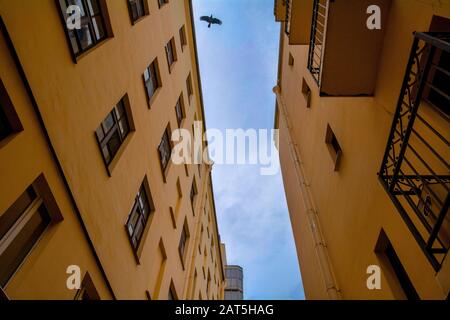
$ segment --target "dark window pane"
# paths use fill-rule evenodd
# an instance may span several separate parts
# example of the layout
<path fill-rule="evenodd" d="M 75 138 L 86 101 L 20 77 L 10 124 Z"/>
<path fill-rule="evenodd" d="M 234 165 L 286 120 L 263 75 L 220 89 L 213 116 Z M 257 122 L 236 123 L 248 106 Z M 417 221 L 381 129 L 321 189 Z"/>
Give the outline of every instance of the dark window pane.
<path fill-rule="evenodd" d="M 118 131 L 115 131 L 107 143 L 109 152 L 110 152 L 112 158 L 113 158 L 119 149 L 121 144 L 121 141 L 120 136 Z"/>
<path fill-rule="evenodd" d="M 104 132 L 107 134 L 114 125 L 115 122 L 114 117 L 112 113 L 109 113 L 107 117 L 102 123 Z"/>
<path fill-rule="evenodd" d="M 76 31 L 81 44 L 82 50 L 84 50 L 90 47 L 93 43 L 92 36 L 90 30 L 89 25 L 82 25 L 80 30 L 78 30 Z"/>
<path fill-rule="evenodd" d="M 92 17 L 93 16 L 99 14 L 100 14 L 100 7 L 98 1 L 99 0 L 87 0 L 87 2 L 89 7 L 89 11 Z"/>
<path fill-rule="evenodd" d="M 102 152 L 104 159 L 105 160 L 107 164 L 109 164 L 111 160 L 111 156 L 107 146 L 106 144 L 103 148 L 102 146 Z"/>
<path fill-rule="evenodd" d="M 102 24 L 102 20 L 101 16 L 97 16 L 92 19 L 92 22 L 95 33 L 95 36 L 96 40 L 100 40 L 105 37 L 105 31 Z"/>
<path fill-rule="evenodd" d="M 12 130 L 8 120 L 6 116 L 2 106 L 0 104 L 0 140 L 4 139 L 6 137 L 13 132 L 12 131 Z"/>

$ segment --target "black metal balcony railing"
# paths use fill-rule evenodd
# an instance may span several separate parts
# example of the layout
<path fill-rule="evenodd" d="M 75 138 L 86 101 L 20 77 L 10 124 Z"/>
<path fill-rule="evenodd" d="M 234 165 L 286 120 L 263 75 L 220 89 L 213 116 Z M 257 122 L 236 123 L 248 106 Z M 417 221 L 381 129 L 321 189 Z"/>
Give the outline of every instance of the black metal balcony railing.
<path fill-rule="evenodd" d="M 326 25 L 328 14 L 328 10 L 329 0 L 314 0 L 314 5 L 312 21 L 310 41 L 308 64 L 308 68 L 311 73 L 319 86 L 320 86 L 321 72 L 322 61 L 326 29 Z"/>
<path fill-rule="evenodd" d="M 285 27 L 285 33 L 288 35 L 290 35 L 291 17 L 292 4 L 292 0 L 283 0 L 284 4 L 286 8 L 286 12 Z"/>
<path fill-rule="evenodd" d="M 450 247 L 450 223 L 449 206 L 450 168 L 449 164 L 450 152 L 450 33 L 416 33 L 392 126 L 379 177 L 383 185 L 409 229 L 436 271 L 440 269 L 443 260 Z"/>

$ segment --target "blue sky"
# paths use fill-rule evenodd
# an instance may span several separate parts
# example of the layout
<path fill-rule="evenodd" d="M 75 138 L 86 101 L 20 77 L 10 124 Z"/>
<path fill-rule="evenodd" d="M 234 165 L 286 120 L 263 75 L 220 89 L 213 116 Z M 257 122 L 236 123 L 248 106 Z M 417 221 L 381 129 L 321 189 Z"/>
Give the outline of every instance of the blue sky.
<path fill-rule="evenodd" d="M 278 53 L 279 27 L 273 16 L 273 0 L 193 0 L 199 57 L 207 127 L 221 130 L 238 128 L 273 129 L 275 98 L 271 89 L 276 84 Z M 213 171 L 213 181 L 218 219 L 221 236 L 227 247 L 227 255 L 228 263 L 241 265 L 244 269 L 245 299 L 303 299 L 304 296 L 292 232 L 280 173 L 274 176 L 261 176 L 258 165 L 215 165 Z M 206 23 L 199 20 L 199 16 L 212 14 L 224 21 L 222 26 L 215 25 L 208 29 Z"/>

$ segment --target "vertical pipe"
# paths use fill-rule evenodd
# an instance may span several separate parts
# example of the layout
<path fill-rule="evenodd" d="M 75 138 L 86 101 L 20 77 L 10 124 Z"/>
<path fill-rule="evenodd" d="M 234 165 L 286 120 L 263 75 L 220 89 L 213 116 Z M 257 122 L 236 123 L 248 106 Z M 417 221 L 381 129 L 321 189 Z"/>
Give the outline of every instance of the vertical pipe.
<path fill-rule="evenodd" d="M 310 186 L 306 178 L 304 167 L 299 154 L 296 149 L 296 144 L 293 140 L 293 135 L 291 126 L 289 124 L 289 117 L 281 94 L 281 90 L 279 86 L 275 86 L 272 91 L 276 94 L 277 103 L 279 107 L 280 115 L 279 119 L 285 122 L 288 132 L 287 136 L 290 156 L 293 161 L 295 169 L 295 174 L 298 184 L 303 205 L 307 214 L 310 230 L 314 239 L 316 255 L 320 266 L 321 275 L 322 275 L 327 293 L 330 300 L 337 300 L 341 299 L 340 293 L 334 275 L 326 244 L 321 230 L 320 223 L 315 205 L 314 203 Z"/>

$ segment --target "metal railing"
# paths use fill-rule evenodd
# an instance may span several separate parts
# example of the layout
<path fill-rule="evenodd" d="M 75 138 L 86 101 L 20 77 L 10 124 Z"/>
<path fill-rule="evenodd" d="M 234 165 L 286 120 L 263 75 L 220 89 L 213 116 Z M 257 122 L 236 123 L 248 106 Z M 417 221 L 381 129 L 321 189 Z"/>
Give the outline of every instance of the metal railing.
<path fill-rule="evenodd" d="M 326 30 L 326 25 L 328 17 L 328 10 L 329 0 L 314 0 L 314 5 L 311 31 L 309 53 L 308 64 L 308 68 L 311 73 L 319 86 L 320 86 L 322 67 L 323 53 L 325 40 Z"/>
<path fill-rule="evenodd" d="M 450 217 L 448 213 L 450 200 L 449 192 L 450 182 L 450 116 L 450 33 L 416 33 L 408 63 L 388 142 L 379 175 L 380 181 L 398 210 L 410 231 L 420 246 L 435 270 L 438 271 L 450 247 Z"/>

